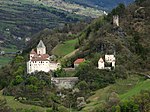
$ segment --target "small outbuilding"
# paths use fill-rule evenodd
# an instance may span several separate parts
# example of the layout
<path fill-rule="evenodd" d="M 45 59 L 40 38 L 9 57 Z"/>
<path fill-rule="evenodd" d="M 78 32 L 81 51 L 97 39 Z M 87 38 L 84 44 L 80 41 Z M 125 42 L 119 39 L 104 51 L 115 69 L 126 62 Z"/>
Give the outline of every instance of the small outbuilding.
<path fill-rule="evenodd" d="M 74 67 L 78 67 L 79 65 L 80 64 L 84 62 L 86 60 L 83 58 L 78 58 L 78 59 L 74 61 Z"/>
<path fill-rule="evenodd" d="M 115 55 L 105 55 L 105 58 L 104 59 L 102 58 L 99 59 L 98 64 L 98 69 L 105 69 L 112 70 L 110 69 L 115 68 L 115 62 L 116 60 Z"/>

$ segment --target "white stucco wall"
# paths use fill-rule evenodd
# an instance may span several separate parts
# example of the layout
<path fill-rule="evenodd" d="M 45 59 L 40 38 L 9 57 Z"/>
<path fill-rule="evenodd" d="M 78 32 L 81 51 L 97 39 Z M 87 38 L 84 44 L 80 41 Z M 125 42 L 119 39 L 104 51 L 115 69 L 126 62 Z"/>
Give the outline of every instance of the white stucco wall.
<path fill-rule="evenodd" d="M 98 61 L 98 69 L 104 69 L 105 67 L 104 66 L 104 62 L 102 62 Z"/>
<path fill-rule="evenodd" d="M 37 54 L 46 54 L 46 48 L 37 48 Z"/>
<path fill-rule="evenodd" d="M 28 61 L 27 64 L 27 73 L 31 74 L 32 73 L 36 71 L 40 71 L 49 72 L 51 69 L 52 71 L 56 70 L 61 67 L 59 63 L 51 63 L 48 61 Z"/>
<path fill-rule="evenodd" d="M 116 68 L 115 67 L 115 61 L 112 62 L 112 67 Z"/>
<path fill-rule="evenodd" d="M 30 61 L 34 55 L 35 54 L 30 54 Z"/>
<path fill-rule="evenodd" d="M 110 63 L 115 60 L 115 56 L 113 55 L 105 55 L 105 60 L 106 62 L 110 62 Z"/>
<path fill-rule="evenodd" d="M 32 73 L 36 71 L 40 71 L 49 72 L 50 70 L 50 64 L 49 63 L 51 62 L 47 61 L 31 61 L 27 62 L 27 73 Z"/>

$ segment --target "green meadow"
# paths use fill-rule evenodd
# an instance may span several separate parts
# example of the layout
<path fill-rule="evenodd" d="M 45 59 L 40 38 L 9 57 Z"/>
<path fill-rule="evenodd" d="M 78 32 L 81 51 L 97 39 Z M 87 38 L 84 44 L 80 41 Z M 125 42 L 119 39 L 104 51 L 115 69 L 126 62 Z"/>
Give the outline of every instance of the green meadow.
<path fill-rule="evenodd" d="M 13 96 L 4 96 L 2 95 L 2 91 L 0 91 L 0 98 L 5 99 L 6 99 L 7 105 L 8 106 L 14 109 L 14 110 L 17 109 L 24 109 L 29 110 L 30 109 L 37 110 L 39 112 L 47 112 L 45 111 L 49 108 L 46 108 L 38 106 L 26 104 L 20 103 L 18 100 L 17 102 Z"/>
<path fill-rule="evenodd" d="M 61 57 L 66 55 L 74 51 L 75 50 L 75 46 L 78 42 L 78 39 L 74 39 L 72 40 L 66 41 L 63 43 L 57 45 L 52 51 L 53 54 L 58 56 L 62 56 Z"/>
<path fill-rule="evenodd" d="M 105 103 L 109 96 L 112 92 L 116 92 L 119 96 L 121 101 L 125 101 L 129 99 L 135 95 L 139 94 L 142 90 L 150 90 L 150 79 L 145 80 L 140 77 L 141 76 L 134 75 L 132 76 L 131 76 L 124 80 L 118 79 L 120 80 L 117 80 L 115 84 L 108 86 L 102 89 L 100 89 L 94 92 L 94 96 L 93 94 L 90 98 L 89 96 L 88 102 L 89 102 L 83 110 L 83 112 L 87 112 L 94 109 L 95 108 L 97 108 L 101 106 Z"/>

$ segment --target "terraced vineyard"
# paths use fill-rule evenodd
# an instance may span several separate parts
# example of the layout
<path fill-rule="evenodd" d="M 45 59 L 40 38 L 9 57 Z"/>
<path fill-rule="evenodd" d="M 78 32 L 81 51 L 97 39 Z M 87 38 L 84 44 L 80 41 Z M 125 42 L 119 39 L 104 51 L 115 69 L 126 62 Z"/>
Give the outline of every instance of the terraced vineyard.
<path fill-rule="evenodd" d="M 72 2 L 67 2 L 63 0 L 45 0 L 47 1 L 43 0 L 38 1 L 40 0 L 31 0 L 35 3 L 40 3 L 44 5 L 53 7 L 59 9 L 73 13 L 81 15 L 83 15 L 95 18 L 96 17 L 98 17 L 104 13 L 101 9 L 98 9 L 87 6 L 81 4 L 77 4 Z"/>
<path fill-rule="evenodd" d="M 62 0 L 70 3 L 74 3 L 86 6 L 91 7 L 95 7 L 93 8 L 108 10 L 109 11 L 113 8 L 117 6 L 117 4 L 121 3 L 128 4 L 134 1 L 135 0 Z"/>
<path fill-rule="evenodd" d="M 28 37 L 46 28 L 51 28 L 49 29 L 56 27 L 61 27 L 64 23 L 75 22 L 81 20 L 85 20 L 87 17 L 77 15 L 69 13 L 70 12 L 63 11 L 59 9 L 54 8 L 45 6 L 41 4 L 35 3 L 28 0 L 14 0 L 16 1 L 8 0 L 1 0 L 0 3 L 0 35 L 4 35 L 2 36 L 5 40 L 4 39 L 5 43 L 1 45 L 6 46 L 7 46 L 10 44 L 14 44 L 19 46 L 19 47 L 23 47 L 21 46 L 24 42 L 24 38 L 27 37 Z M 18 42 L 20 42 L 20 44 L 18 45 Z"/>

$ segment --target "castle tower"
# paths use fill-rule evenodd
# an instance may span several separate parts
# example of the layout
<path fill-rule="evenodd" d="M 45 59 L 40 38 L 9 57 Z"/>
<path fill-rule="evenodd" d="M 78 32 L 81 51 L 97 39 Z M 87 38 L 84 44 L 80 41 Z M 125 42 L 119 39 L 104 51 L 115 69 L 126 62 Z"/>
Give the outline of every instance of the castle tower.
<path fill-rule="evenodd" d="M 39 44 L 37 46 L 37 54 L 46 54 L 46 48 L 42 40 L 40 40 Z"/>
<path fill-rule="evenodd" d="M 113 18 L 113 25 L 118 26 L 119 26 L 119 16 L 118 15 L 114 15 Z"/>

